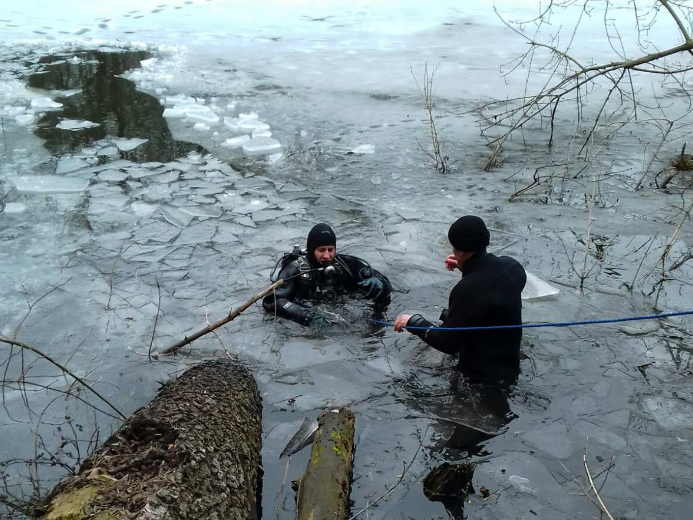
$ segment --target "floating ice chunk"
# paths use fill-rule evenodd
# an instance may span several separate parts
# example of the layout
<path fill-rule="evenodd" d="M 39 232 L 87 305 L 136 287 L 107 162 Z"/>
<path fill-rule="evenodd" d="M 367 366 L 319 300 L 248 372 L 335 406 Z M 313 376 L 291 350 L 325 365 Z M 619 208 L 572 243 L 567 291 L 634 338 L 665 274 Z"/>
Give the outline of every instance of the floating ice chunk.
<path fill-rule="evenodd" d="M 238 117 L 241 120 L 250 121 L 254 120 L 258 120 L 258 114 L 254 112 L 249 112 L 251 113 L 240 113 Z"/>
<path fill-rule="evenodd" d="M 162 214 L 167 221 L 173 225 L 180 228 L 185 228 L 189 225 L 193 218 L 193 216 L 185 213 L 174 207 L 166 205 L 160 208 Z"/>
<path fill-rule="evenodd" d="M 75 171 L 91 166 L 91 164 L 83 159 L 75 157 L 61 157 L 57 164 L 55 173 L 62 174 Z"/>
<path fill-rule="evenodd" d="M 351 151 L 350 153 L 355 154 L 373 154 L 375 149 L 374 145 L 366 144 L 367 145 L 362 145 L 358 146 L 352 150 Z"/>
<path fill-rule="evenodd" d="M 374 185 L 381 185 L 382 183 L 382 178 L 378 175 L 371 177 L 371 183 Z"/>
<path fill-rule="evenodd" d="M 147 142 L 148 142 L 148 139 L 144 139 L 136 138 L 128 139 L 121 138 L 112 140 L 114 145 L 121 151 L 130 151 Z"/>
<path fill-rule="evenodd" d="M 74 193 L 83 192 L 89 186 L 89 180 L 72 177 L 63 177 L 52 175 L 29 175 L 25 176 L 15 176 L 12 179 L 18 191 L 25 193 Z"/>
<path fill-rule="evenodd" d="M 26 208 L 25 204 L 17 202 L 12 202 L 6 204 L 3 211 L 7 214 L 19 214 L 24 212 Z"/>
<path fill-rule="evenodd" d="M 246 135 L 243 135 L 238 137 L 226 139 L 221 145 L 222 146 L 234 149 L 242 147 L 242 145 L 250 140 L 250 136 Z"/>
<path fill-rule="evenodd" d="M 271 137 L 272 133 L 272 132 L 268 130 L 263 130 L 257 129 L 252 132 L 252 136 L 253 138 L 264 137 Z"/>
<path fill-rule="evenodd" d="M 211 127 L 204 123 L 198 122 L 199 123 L 195 123 L 194 128 L 197 131 L 209 131 Z"/>
<path fill-rule="evenodd" d="M 74 131 L 100 126 L 100 124 L 85 120 L 79 120 L 63 119 L 56 126 L 56 128 L 64 130 Z"/>
<path fill-rule="evenodd" d="M 517 475 L 512 475 L 508 479 L 511 485 L 516 488 L 520 491 L 526 493 L 532 494 L 536 494 L 536 489 L 530 485 L 530 480 L 526 478 Z"/>
<path fill-rule="evenodd" d="M 67 97 L 71 97 L 82 92 L 82 89 L 71 89 L 67 90 L 51 90 L 51 92 L 54 96 Z"/>
<path fill-rule="evenodd" d="M 163 113 L 163 117 L 166 118 L 183 118 L 186 116 L 185 111 L 175 108 L 166 108 Z"/>
<path fill-rule="evenodd" d="M 179 94 L 171 96 L 166 96 L 165 99 L 165 103 L 171 105 L 178 103 L 182 103 L 187 101 L 188 99 L 186 95 L 184 94 Z"/>
<path fill-rule="evenodd" d="M 132 169 L 128 172 L 133 179 L 141 179 L 147 177 L 152 177 L 163 173 L 160 171 L 148 169 Z"/>
<path fill-rule="evenodd" d="M 657 320 L 652 320 L 648 322 L 642 322 L 633 324 L 625 325 L 625 324 L 620 326 L 619 329 L 622 332 L 629 335 L 634 336 L 646 335 L 651 334 L 658 330 L 660 325 Z"/>
<path fill-rule="evenodd" d="M 521 296 L 523 300 L 528 300 L 546 298 L 559 294 L 559 290 L 526 270 L 527 280 Z"/>
<path fill-rule="evenodd" d="M 252 139 L 242 145 L 244 153 L 248 155 L 266 155 L 278 153 L 281 149 L 281 145 L 278 140 L 266 137 L 261 137 Z"/>
<path fill-rule="evenodd" d="M 246 118 L 244 119 L 240 118 L 229 118 L 225 119 L 224 124 L 230 131 L 242 133 L 258 131 L 269 130 L 270 126 L 267 124 L 260 121 L 255 118 Z"/>
<path fill-rule="evenodd" d="M 21 126 L 26 126 L 32 124 L 35 120 L 35 116 L 31 114 L 20 114 L 15 116 L 15 121 Z"/>
<path fill-rule="evenodd" d="M 34 110 L 51 110 L 60 109 L 64 106 L 60 103 L 56 102 L 51 99 L 47 97 L 38 97 L 31 100 L 31 105 Z"/>
<path fill-rule="evenodd" d="M 235 110 L 236 106 L 236 102 L 231 102 L 227 104 L 226 109 L 230 111 Z"/>
<path fill-rule="evenodd" d="M 110 157 L 118 155 L 119 151 L 117 147 L 115 146 L 107 146 L 105 147 L 100 149 L 97 153 L 97 155 L 102 156 L 106 156 Z"/>
<path fill-rule="evenodd" d="M 124 180 L 129 176 L 127 173 L 117 170 L 105 170 L 98 174 L 99 180 L 110 182 L 120 182 Z"/>
<path fill-rule="evenodd" d="M 21 114 L 22 114 L 26 111 L 25 107 L 21 106 L 17 106 L 5 105 L 4 108 L 4 112 L 9 116 L 15 116 Z"/>
<path fill-rule="evenodd" d="M 157 62 L 157 58 L 151 58 L 149 59 L 148 59 L 140 61 L 140 63 L 141 67 L 145 68 L 149 67 Z"/>
<path fill-rule="evenodd" d="M 96 200 L 98 203 L 120 209 L 124 207 L 130 200 L 128 196 L 115 194 L 102 197 L 98 197 Z"/>
<path fill-rule="evenodd" d="M 205 110 L 197 110 L 193 111 L 185 110 L 188 120 L 194 121 L 206 124 L 212 126 L 219 124 L 220 120 L 219 116 L 211 110 L 205 107 L 201 107 Z"/>
<path fill-rule="evenodd" d="M 163 183 L 168 183 L 176 181 L 179 178 L 180 174 L 178 171 L 171 171 L 159 174 L 151 178 L 152 181 Z"/>
<path fill-rule="evenodd" d="M 158 206 L 151 204 L 143 203 L 145 202 L 134 201 L 131 205 L 132 210 L 136 215 L 140 217 L 149 216 L 157 210 Z"/>
<path fill-rule="evenodd" d="M 279 160 L 283 157 L 283 154 L 281 153 L 276 153 L 268 156 L 268 161 L 273 163 L 278 161 Z"/>

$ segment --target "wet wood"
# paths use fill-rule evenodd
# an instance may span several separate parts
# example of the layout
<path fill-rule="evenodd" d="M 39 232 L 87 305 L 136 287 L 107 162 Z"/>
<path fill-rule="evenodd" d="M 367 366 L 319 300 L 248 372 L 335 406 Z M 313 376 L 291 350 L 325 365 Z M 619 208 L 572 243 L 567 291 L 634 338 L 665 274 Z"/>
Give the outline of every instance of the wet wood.
<path fill-rule="evenodd" d="M 180 520 L 208 518 L 242 520 L 258 519 L 257 491 L 259 480 L 261 437 L 261 402 L 256 383 L 248 371 L 238 363 L 226 360 L 203 363 L 190 369 L 177 380 L 164 384 L 157 395 L 148 406 L 137 411 L 82 464 L 79 473 L 63 481 L 49 494 L 39 518 L 46 520 L 68 520 L 175 519 Z"/>
<path fill-rule="evenodd" d="M 298 482 L 298 520 L 344 520 L 347 515 L 353 464 L 354 438 L 354 416 L 348 409 L 326 412 L 320 417 L 318 430 L 312 446 L 311 454 L 305 474 Z"/>

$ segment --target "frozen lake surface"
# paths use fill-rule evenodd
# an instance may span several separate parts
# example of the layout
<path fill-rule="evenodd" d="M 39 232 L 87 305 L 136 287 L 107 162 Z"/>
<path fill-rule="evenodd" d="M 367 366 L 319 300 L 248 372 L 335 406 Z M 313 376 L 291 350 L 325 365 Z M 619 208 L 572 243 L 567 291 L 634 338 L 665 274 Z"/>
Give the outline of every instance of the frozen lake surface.
<path fill-rule="evenodd" d="M 577 154 L 573 110 L 559 110 L 553 148 L 547 148 L 547 128 L 529 126 L 505 145 L 504 162 L 487 173 L 483 169 L 490 152 L 479 132 L 484 103 L 512 98 L 545 84 L 547 73 L 503 75 L 526 44 L 500 21 L 489 2 L 334 1 L 118 1 L 106 2 L 27 0 L 0 12 L 0 334 L 38 347 L 85 378 L 127 415 L 148 402 L 162 382 L 202 359 L 237 356 L 252 368 L 263 395 L 264 517 L 294 518 L 294 499 L 288 481 L 279 495 L 286 463 L 278 455 L 306 417 L 313 419 L 326 407 L 349 406 L 356 416 L 357 442 L 352 493 L 354 513 L 373 501 L 398 480 L 404 462 L 411 466 L 395 491 L 368 511 L 369 518 L 446 518 L 446 507 L 423 496 L 422 482 L 432 467 L 470 457 L 480 462 L 466 503 L 445 504 L 453 517 L 486 518 L 598 519 L 599 511 L 584 493 L 583 452 L 613 518 L 689 519 L 693 496 L 693 397 L 689 319 L 525 331 L 521 379 L 507 402 L 515 417 L 497 437 L 482 436 L 472 449 L 459 443 L 460 431 L 499 428 L 477 395 L 453 395 L 449 383 L 453 362 L 410 335 L 368 325 L 368 307 L 360 301 L 339 310 L 351 329 L 322 335 L 264 316 L 259 306 L 171 358 L 147 359 L 150 343 L 156 352 L 218 318 L 269 284 L 269 274 L 280 255 L 301 243 L 314 223 L 327 220 L 338 234 L 338 251 L 362 256 L 391 279 L 395 292 L 387 317 L 410 311 L 437 318 L 458 276 L 444 271 L 447 226 L 461 214 L 480 214 L 492 229 L 492 251 L 509 255 L 560 292 L 524 301 L 525 322 L 597 319 L 691 309 L 693 229 L 678 208 L 691 201 L 684 177 L 667 190 L 632 189 L 661 137 L 643 125 L 590 148 L 584 176 L 561 175 L 509 201 L 545 164 L 562 164 Z M 94 432 L 103 441 L 118 422 L 44 388 L 68 391 L 71 384 L 51 367 L 0 345 L 5 379 L 34 381 L 26 394 L 7 384 L 3 391 L 1 460 L 33 458 L 36 432 L 49 452 L 61 443 L 55 425 L 77 424 L 82 450 Z M 425 64 L 436 65 L 435 108 L 451 173 L 436 173 L 421 150 L 428 145 L 427 119 L 411 72 L 420 78 Z M 603 38 L 603 20 L 598 10 L 583 23 L 572 50 L 579 59 L 614 59 Z M 674 86 L 635 76 L 646 102 L 666 98 L 665 110 L 685 112 L 686 98 Z M 539 13 L 538 2 L 495 2 L 505 18 L 530 20 Z M 615 3 L 626 50 L 636 48 L 626 2 Z M 672 26 L 658 22 L 648 36 L 661 48 L 677 42 Z M 678 154 L 687 134 L 682 128 L 662 147 L 661 158 Z M 303 473 L 308 452 L 292 456 L 287 481 Z M 601 105 L 597 100 L 582 107 L 587 132 Z M 42 485 L 49 488 L 62 472 L 44 467 Z M 25 464 L 2 467 L 6 475 L 26 474 Z M 573 14 L 556 14 L 554 26 L 573 20 Z M 669 245 L 664 278 L 658 260 Z M 478 491 L 482 486 L 495 494 L 486 501 Z"/>

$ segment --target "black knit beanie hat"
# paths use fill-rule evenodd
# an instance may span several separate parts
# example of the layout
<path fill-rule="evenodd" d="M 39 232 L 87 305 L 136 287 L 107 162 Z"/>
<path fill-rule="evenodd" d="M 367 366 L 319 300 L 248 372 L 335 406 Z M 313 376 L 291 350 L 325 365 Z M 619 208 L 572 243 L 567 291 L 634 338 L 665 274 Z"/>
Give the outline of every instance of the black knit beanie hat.
<path fill-rule="evenodd" d="M 451 225 L 448 232 L 448 237 L 452 246 L 459 251 L 467 252 L 484 250 L 489 244 L 490 238 L 490 234 L 483 220 L 476 216 L 468 215 L 460 218 Z"/>
<path fill-rule="evenodd" d="M 310 262 L 315 265 L 318 263 L 314 255 L 315 249 L 322 246 L 336 246 L 336 235 L 330 226 L 325 223 L 321 223 L 314 226 L 308 234 L 307 243 L 307 255 Z"/>

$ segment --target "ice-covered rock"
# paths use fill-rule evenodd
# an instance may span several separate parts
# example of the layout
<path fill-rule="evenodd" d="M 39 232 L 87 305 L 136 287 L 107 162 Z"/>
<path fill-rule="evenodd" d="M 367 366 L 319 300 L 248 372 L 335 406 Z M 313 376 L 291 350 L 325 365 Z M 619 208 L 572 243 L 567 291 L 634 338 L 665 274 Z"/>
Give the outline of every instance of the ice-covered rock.
<path fill-rule="evenodd" d="M 16 176 L 11 178 L 19 192 L 26 193 L 76 193 L 85 191 L 89 184 L 89 180 L 75 177 L 62 177 L 54 175 L 28 175 L 24 176 Z"/>
<path fill-rule="evenodd" d="M 56 128 L 64 130 L 75 131 L 99 126 L 101 124 L 85 120 L 80 120 L 62 119 L 56 126 Z"/>
<path fill-rule="evenodd" d="M 521 296 L 523 300 L 528 300 L 546 298 L 559 294 L 559 290 L 530 272 L 526 271 L 527 280 Z"/>
<path fill-rule="evenodd" d="M 226 139 L 220 146 L 227 147 L 233 149 L 239 148 L 243 146 L 247 142 L 251 139 L 249 135 L 242 135 L 240 136 Z"/>
<path fill-rule="evenodd" d="M 373 154 L 375 149 L 374 145 L 366 144 L 364 145 L 360 145 L 353 149 L 350 153 L 355 154 Z"/>
<path fill-rule="evenodd" d="M 248 155 L 266 155 L 278 153 L 281 149 L 281 144 L 276 139 L 265 137 L 258 138 L 255 138 L 248 141 L 242 145 L 243 151 Z"/>

